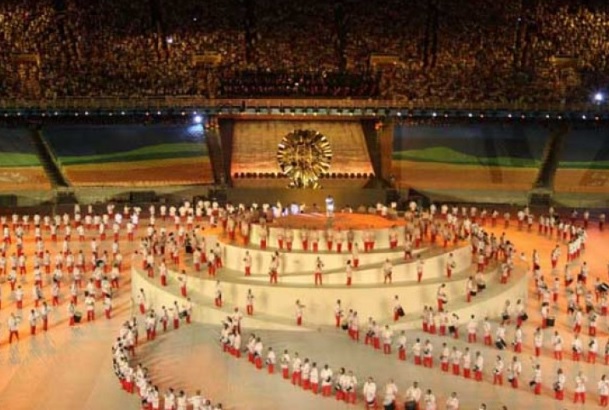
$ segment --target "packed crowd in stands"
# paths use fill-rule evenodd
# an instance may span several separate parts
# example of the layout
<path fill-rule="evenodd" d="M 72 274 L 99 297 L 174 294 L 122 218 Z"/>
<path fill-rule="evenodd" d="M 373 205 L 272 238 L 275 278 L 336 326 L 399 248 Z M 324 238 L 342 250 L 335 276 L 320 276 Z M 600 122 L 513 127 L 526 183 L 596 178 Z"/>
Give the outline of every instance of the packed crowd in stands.
<path fill-rule="evenodd" d="M 397 98 L 420 105 L 434 100 L 453 103 L 472 102 L 572 103 L 585 101 L 609 79 L 609 41 L 609 6 L 593 0 L 575 8 L 568 0 L 549 0 L 541 2 L 501 2 L 482 0 L 452 2 L 387 0 L 382 2 L 346 1 L 273 2 L 266 0 L 207 1 L 204 5 L 192 0 L 137 2 L 101 0 L 91 2 L 10 0 L 0 5 L 0 97 L 53 98 L 65 96 L 122 97 L 193 95 L 222 97 L 263 96 L 376 97 Z M 397 63 L 385 65 L 379 79 L 368 62 L 374 53 L 395 56 Z M 218 64 L 204 64 L 196 59 L 203 55 L 220 57 Z"/>

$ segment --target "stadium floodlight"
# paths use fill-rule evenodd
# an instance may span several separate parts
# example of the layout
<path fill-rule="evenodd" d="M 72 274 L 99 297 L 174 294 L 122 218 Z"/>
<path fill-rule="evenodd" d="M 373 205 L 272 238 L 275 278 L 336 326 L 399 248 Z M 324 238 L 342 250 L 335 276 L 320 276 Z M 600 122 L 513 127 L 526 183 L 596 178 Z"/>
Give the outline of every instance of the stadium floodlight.
<path fill-rule="evenodd" d="M 197 124 L 201 124 L 203 119 L 201 115 L 195 115 L 193 119 L 194 123 Z"/>
<path fill-rule="evenodd" d="M 600 91 L 595 93 L 593 98 L 595 102 L 599 104 L 603 102 L 605 98 L 604 94 Z"/>
<path fill-rule="evenodd" d="M 171 44 L 169 45 L 173 44 L 174 40 L 173 41 L 173 37 L 170 36 L 166 38 L 166 39 L 167 44 Z"/>

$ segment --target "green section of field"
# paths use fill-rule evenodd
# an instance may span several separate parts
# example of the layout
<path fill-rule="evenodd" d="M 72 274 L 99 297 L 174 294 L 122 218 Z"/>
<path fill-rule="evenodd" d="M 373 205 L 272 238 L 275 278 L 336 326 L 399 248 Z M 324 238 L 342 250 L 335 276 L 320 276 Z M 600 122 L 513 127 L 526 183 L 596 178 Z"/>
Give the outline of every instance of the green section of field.
<path fill-rule="evenodd" d="M 135 150 L 104 155 L 78 156 L 60 157 L 59 160 L 62 165 L 92 164 L 97 163 L 122 162 L 147 161 L 151 160 L 162 159 L 187 158 L 200 156 L 205 158 L 208 154 L 206 145 L 199 143 L 177 143 L 175 144 L 164 144 L 140 148 Z"/>
<path fill-rule="evenodd" d="M 600 169 L 605 170 L 609 169 L 609 161 L 597 161 L 593 162 L 585 161 L 581 162 L 571 161 L 573 162 L 565 161 L 561 161 L 559 164 L 559 168 L 578 169 Z"/>
<path fill-rule="evenodd" d="M 408 161 L 429 162 L 463 165 L 494 166 L 507 167 L 530 168 L 538 167 L 541 162 L 533 159 L 505 157 L 497 157 L 493 158 L 477 157 L 462 153 L 446 147 L 434 147 L 418 150 L 410 150 L 394 152 L 392 158 L 397 161 L 404 160 Z"/>
<path fill-rule="evenodd" d="M 20 153 L 14 153 L 0 152 L 0 167 L 6 168 L 11 167 L 23 167 L 40 166 L 41 164 L 39 158 L 36 154 Z"/>

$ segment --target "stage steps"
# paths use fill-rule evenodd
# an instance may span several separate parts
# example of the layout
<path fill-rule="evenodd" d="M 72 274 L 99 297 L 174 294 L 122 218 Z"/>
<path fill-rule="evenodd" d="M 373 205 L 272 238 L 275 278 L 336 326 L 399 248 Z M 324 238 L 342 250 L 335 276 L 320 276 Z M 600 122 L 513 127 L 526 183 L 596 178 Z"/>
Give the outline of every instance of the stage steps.
<path fill-rule="evenodd" d="M 546 142 L 542 159 L 537 178 L 534 184 L 534 188 L 543 188 L 552 189 L 554 181 L 554 177 L 558 168 L 560 158 L 561 158 L 565 140 L 570 131 L 570 127 L 567 123 L 552 131 Z"/>
<path fill-rule="evenodd" d="M 205 139 L 207 143 L 208 150 L 212 167 L 215 183 L 223 185 L 228 179 L 225 172 L 223 148 L 221 143 L 219 129 L 213 128 L 208 130 Z"/>
<path fill-rule="evenodd" d="M 216 307 L 212 298 L 206 295 L 203 290 L 206 284 L 215 281 L 203 279 L 203 284 L 198 286 L 192 286 L 192 279 L 188 288 L 188 296 L 193 304 L 194 311 L 193 320 L 208 323 L 219 323 L 234 312 L 235 306 L 239 306 L 241 311 L 244 315 L 244 326 L 251 328 L 266 328 L 286 330 L 309 331 L 331 330 L 335 328 L 331 324 L 333 320 L 332 315 L 328 316 L 327 323 L 317 323 L 307 320 L 307 313 L 305 309 L 303 326 L 296 326 L 294 319 L 290 317 L 274 315 L 265 312 L 259 308 L 259 302 L 254 302 L 255 308 L 254 316 L 245 316 L 245 300 L 236 302 L 229 300 L 225 292 L 225 299 L 221 308 Z M 480 317 L 488 316 L 492 319 L 499 316 L 503 305 L 503 301 L 510 299 L 514 304 L 517 298 L 526 299 L 526 293 L 528 280 L 524 269 L 520 266 L 513 273 L 507 284 L 503 285 L 498 283 L 500 275 L 498 269 L 493 269 L 485 274 L 488 286 L 484 292 L 474 298 L 470 304 L 466 302 L 465 297 L 449 298 L 447 308 L 451 314 L 455 313 L 460 317 L 462 326 L 472 313 Z M 158 278 L 148 278 L 144 273 L 134 269 L 132 273 L 132 280 L 134 292 L 145 284 L 149 295 L 151 291 L 164 293 L 164 295 L 153 295 L 153 308 L 158 309 L 160 304 L 170 305 L 161 300 L 172 300 L 181 301 L 185 300 L 180 293 L 179 282 L 172 273 L 167 287 L 161 287 Z M 419 310 L 408 312 L 399 322 L 394 322 L 389 309 L 385 315 L 376 315 L 375 319 L 381 326 L 388 324 L 395 330 L 420 328 L 422 305 Z M 366 318 L 370 316 L 365 309 L 367 304 L 364 299 L 361 306 L 342 305 L 344 309 L 353 309 L 359 312 L 360 320 L 360 328 L 364 329 Z M 505 298 L 499 304 L 495 300 L 505 294 Z M 408 306 L 408 300 L 402 300 L 403 306 Z M 435 300 L 428 303 L 435 306 Z M 396 286 L 396 293 L 400 289 Z"/>
<path fill-rule="evenodd" d="M 65 188 L 71 186 L 63 173 L 60 166 L 51 149 L 42 135 L 42 130 L 38 129 L 30 132 L 31 137 L 43 167 L 53 188 Z"/>

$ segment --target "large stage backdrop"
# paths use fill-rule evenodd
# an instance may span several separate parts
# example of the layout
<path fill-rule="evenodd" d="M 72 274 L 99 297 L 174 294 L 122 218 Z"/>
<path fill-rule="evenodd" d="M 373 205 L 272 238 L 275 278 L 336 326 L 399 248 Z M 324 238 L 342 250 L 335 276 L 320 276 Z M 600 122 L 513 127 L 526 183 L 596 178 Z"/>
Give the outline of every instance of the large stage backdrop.
<path fill-rule="evenodd" d="M 275 175 L 281 173 L 277 155 L 279 145 L 284 137 L 295 130 L 313 130 L 323 135 L 327 140 L 333 154 L 331 163 L 328 172 L 332 174 L 348 174 L 361 175 L 373 173 L 372 165 L 363 129 L 360 121 L 325 120 L 236 120 L 232 134 L 232 157 L 230 161 L 230 175 L 237 176 L 249 174 L 260 175 Z M 336 185 L 343 186 L 347 184 L 353 187 L 362 186 L 366 183 L 365 179 L 346 178 L 336 179 L 326 178 L 321 185 L 327 188 Z M 233 183 L 237 186 L 251 187 L 257 182 L 250 179 L 233 178 Z M 274 184 L 272 179 L 257 180 L 263 186 L 286 187 L 287 181 L 278 181 Z"/>
<path fill-rule="evenodd" d="M 175 125 L 156 124 L 152 125 L 126 125 L 96 126 L 90 125 L 52 126 L 44 129 L 43 133 L 65 174 L 73 186 L 103 186 L 189 184 L 204 184 L 213 182 L 212 170 L 206 142 L 205 130 L 202 125 Z"/>
<path fill-rule="evenodd" d="M 530 189 L 537 175 L 546 139 L 552 131 L 540 125 L 513 123 L 492 123 L 440 124 L 420 123 L 395 126 L 394 134 L 392 171 L 399 185 L 404 188 L 427 189 L 509 190 L 526 190 Z"/>
<path fill-rule="evenodd" d="M 606 193 L 609 186 L 609 127 L 575 127 L 570 132 L 565 142 L 555 178 L 555 191 L 560 192 L 589 193 Z"/>

